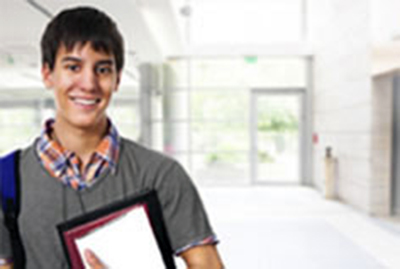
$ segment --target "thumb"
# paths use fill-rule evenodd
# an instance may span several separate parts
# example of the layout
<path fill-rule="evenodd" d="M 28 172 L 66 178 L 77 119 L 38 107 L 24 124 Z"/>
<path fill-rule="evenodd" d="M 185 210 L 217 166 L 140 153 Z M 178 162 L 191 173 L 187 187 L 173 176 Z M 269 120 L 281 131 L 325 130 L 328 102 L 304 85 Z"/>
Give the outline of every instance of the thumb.
<path fill-rule="evenodd" d="M 105 269 L 105 267 L 100 260 L 91 250 L 87 249 L 86 249 L 84 253 L 85 258 L 91 269 Z"/>

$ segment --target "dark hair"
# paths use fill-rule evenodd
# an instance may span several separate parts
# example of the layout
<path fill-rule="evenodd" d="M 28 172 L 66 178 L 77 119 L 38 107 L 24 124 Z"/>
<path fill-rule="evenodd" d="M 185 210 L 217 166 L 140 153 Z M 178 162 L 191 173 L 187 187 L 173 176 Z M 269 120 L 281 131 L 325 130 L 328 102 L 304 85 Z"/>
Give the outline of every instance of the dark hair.
<path fill-rule="evenodd" d="M 104 52 L 108 54 L 113 54 L 115 58 L 117 71 L 121 71 L 124 64 L 124 51 L 123 38 L 118 30 L 115 22 L 103 12 L 91 7 L 79 7 L 62 11 L 57 16 L 53 18 L 47 26 L 41 40 L 42 65 L 47 64 L 52 71 L 55 63 L 57 53 L 59 48 L 64 45 L 68 51 L 72 50 L 75 45 L 85 45 L 88 41 L 94 50 Z"/>

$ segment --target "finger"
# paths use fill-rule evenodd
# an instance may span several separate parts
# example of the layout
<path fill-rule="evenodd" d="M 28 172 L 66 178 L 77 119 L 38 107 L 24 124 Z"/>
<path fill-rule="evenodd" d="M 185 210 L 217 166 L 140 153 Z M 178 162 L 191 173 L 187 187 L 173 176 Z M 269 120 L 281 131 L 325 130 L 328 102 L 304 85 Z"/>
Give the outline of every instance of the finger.
<path fill-rule="evenodd" d="M 103 269 L 105 268 L 101 261 L 100 260 L 91 250 L 87 249 L 86 249 L 84 253 L 86 261 L 87 261 L 90 266 L 91 269 Z"/>

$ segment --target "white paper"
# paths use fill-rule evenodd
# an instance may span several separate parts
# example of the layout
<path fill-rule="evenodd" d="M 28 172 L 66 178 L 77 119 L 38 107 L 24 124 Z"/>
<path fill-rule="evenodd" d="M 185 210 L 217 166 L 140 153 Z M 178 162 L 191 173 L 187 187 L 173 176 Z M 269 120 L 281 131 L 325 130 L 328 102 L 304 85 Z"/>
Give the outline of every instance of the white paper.
<path fill-rule="evenodd" d="M 161 268 L 165 267 L 155 238 L 145 211 L 144 206 L 139 206 L 126 214 L 97 229 L 83 237 L 76 240 L 77 247 L 84 262 L 85 268 L 89 268 L 84 258 L 84 254 L 85 249 L 90 249 L 97 255 L 108 268 L 113 269 L 150 268 L 148 269 Z"/>

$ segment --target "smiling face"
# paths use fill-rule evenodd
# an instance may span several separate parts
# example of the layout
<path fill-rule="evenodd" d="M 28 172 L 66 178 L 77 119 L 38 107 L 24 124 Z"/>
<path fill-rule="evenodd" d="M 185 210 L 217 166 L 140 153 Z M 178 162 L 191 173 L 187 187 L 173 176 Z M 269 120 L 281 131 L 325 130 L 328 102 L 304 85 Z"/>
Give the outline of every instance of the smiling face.
<path fill-rule="evenodd" d="M 43 80 L 47 88 L 53 89 L 56 103 L 56 123 L 60 126 L 68 128 L 89 129 L 95 128 L 106 123 L 106 109 L 112 96 L 113 92 L 117 91 L 120 78 L 120 73 L 116 69 L 115 59 L 113 55 L 97 51 L 93 49 L 89 42 L 82 46 L 76 44 L 70 52 L 63 46 L 60 47 L 57 53 L 54 67 L 52 71 L 48 65 L 44 65 L 42 69 Z"/>

